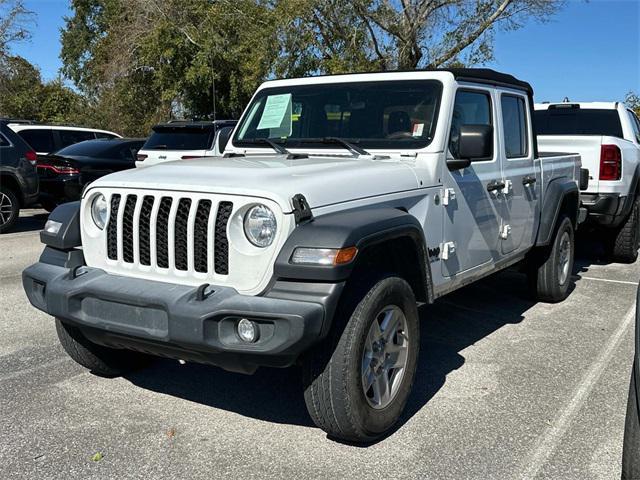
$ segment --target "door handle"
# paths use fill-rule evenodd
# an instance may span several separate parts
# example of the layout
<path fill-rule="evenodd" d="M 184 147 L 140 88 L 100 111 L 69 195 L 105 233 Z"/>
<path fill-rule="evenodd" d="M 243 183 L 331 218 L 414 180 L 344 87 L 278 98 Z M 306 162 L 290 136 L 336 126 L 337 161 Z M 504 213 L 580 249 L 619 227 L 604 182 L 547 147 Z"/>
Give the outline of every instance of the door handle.
<path fill-rule="evenodd" d="M 522 179 L 522 183 L 524 186 L 528 186 L 533 184 L 536 183 L 537 180 L 535 176 L 526 176 Z"/>
<path fill-rule="evenodd" d="M 504 189 L 506 185 L 504 181 L 501 181 L 496 180 L 489 182 L 486 187 L 488 192 L 493 192 L 498 191 Z"/>

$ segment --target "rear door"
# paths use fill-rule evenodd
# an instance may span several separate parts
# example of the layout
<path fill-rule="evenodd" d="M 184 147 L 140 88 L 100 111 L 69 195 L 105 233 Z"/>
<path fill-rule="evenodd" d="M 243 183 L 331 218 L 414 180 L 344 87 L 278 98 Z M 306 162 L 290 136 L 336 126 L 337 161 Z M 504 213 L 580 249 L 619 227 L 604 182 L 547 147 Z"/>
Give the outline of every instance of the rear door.
<path fill-rule="evenodd" d="M 534 153 L 532 140 L 533 136 L 530 119 L 529 104 L 527 97 L 523 94 L 502 91 L 498 93 L 501 140 L 500 145 L 503 161 L 502 165 L 505 187 L 501 193 L 502 199 L 500 237 L 502 254 L 508 254 L 526 248 L 533 244 L 534 238 L 534 224 L 533 220 L 536 216 L 538 205 L 538 183 L 540 179 L 536 177 Z"/>

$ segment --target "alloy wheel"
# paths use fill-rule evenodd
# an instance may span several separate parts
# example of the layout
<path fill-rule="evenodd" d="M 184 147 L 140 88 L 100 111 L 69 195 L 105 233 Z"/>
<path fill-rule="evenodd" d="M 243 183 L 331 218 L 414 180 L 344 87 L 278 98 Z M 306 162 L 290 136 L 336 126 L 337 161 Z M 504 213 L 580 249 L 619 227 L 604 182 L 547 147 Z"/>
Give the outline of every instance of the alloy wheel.
<path fill-rule="evenodd" d="M 391 305 L 385 307 L 378 313 L 373 321 L 366 338 L 362 360 L 362 386 L 366 400 L 373 409 L 382 409 L 388 406 L 394 399 L 397 394 L 403 379 L 408 360 L 409 342 L 406 317 L 399 307 Z"/>

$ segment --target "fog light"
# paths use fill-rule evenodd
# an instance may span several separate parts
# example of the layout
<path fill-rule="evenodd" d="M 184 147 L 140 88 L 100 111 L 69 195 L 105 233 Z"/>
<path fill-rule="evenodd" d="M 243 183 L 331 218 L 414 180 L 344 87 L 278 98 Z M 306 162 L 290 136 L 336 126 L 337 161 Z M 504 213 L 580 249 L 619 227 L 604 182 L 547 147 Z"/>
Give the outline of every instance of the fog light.
<path fill-rule="evenodd" d="M 249 343 L 255 342 L 258 338 L 258 330 L 257 325 L 253 322 L 243 317 L 237 324 L 237 331 L 238 335 L 242 341 Z"/>

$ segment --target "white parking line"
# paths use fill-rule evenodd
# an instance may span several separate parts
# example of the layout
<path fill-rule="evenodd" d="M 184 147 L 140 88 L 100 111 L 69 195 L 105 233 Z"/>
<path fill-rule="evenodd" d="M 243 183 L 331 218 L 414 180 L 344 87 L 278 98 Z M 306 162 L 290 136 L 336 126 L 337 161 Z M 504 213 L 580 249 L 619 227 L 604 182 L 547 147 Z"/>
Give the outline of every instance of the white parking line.
<path fill-rule="evenodd" d="M 532 455 L 527 458 L 523 465 L 523 479 L 534 479 L 541 469 L 553 454 L 569 428 L 574 418 L 584 404 L 614 354 L 624 335 L 632 324 L 635 317 L 635 304 L 628 311 L 620 325 L 608 340 L 598 357 L 591 365 L 574 391 L 570 401 L 552 422 L 551 426 L 538 438 Z"/>
<path fill-rule="evenodd" d="M 629 285 L 638 286 L 638 282 L 627 281 L 619 280 L 608 279 L 592 277 L 582 276 L 577 276 L 576 279 L 580 279 L 605 282 L 611 283 L 624 284 Z"/>

